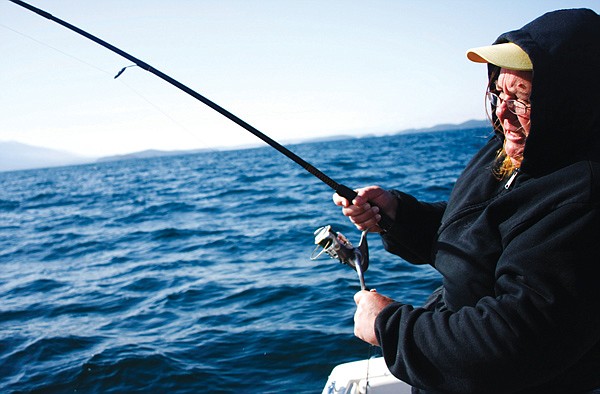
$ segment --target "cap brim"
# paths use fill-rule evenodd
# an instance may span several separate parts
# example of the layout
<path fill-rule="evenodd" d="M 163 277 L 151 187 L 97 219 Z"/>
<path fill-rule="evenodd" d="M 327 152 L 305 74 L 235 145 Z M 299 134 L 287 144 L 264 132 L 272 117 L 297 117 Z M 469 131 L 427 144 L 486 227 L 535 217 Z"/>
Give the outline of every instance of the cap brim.
<path fill-rule="evenodd" d="M 517 45 L 513 43 L 503 43 L 494 45 L 474 48 L 467 51 L 467 58 L 473 62 L 482 63 L 489 63 L 503 68 L 515 70 L 530 71 L 534 69 L 532 63 L 526 52 Z"/>

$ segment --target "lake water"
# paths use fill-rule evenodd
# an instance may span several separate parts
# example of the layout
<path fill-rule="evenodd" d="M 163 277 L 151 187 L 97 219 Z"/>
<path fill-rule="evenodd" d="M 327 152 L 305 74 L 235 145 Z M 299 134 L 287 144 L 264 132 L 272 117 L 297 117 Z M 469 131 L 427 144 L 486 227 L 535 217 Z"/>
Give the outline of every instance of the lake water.
<path fill-rule="evenodd" d="M 331 201 L 332 190 L 270 147 L 250 149 L 36 170 L 0 173 L 0 391 L 43 393 L 125 393 L 129 392 L 180 393 L 313 393 L 321 391 L 332 368 L 339 363 L 362 359 L 377 352 L 353 336 L 354 293 L 360 289 L 355 271 L 327 257 L 311 262 L 314 230 L 329 223 L 356 244 L 360 236 Z M 470 130 L 387 136 L 293 145 L 289 148 L 339 182 L 354 188 L 374 184 L 400 189 L 428 201 L 444 200 L 470 157 L 491 136 L 491 129 Z M 365 275 L 367 286 L 401 301 L 420 304 L 441 281 L 430 267 L 415 267 L 385 252 L 377 235 L 369 235 L 371 264 Z"/>

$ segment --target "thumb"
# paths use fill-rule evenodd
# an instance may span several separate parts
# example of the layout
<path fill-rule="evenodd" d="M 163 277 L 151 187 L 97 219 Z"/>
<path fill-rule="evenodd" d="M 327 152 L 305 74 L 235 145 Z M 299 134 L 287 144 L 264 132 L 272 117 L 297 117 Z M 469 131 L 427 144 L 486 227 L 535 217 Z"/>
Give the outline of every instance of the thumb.
<path fill-rule="evenodd" d="M 360 291 L 356 293 L 355 292 L 354 298 L 354 302 L 358 305 L 363 295 L 362 290 Z"/>
<path fill-rule="evenodd" d="M 355 293 L 354 298 L 355 303 L 358 305 L 361 301 L 364 296 L 370 292 L 366 290 L 362 290 Z"/>

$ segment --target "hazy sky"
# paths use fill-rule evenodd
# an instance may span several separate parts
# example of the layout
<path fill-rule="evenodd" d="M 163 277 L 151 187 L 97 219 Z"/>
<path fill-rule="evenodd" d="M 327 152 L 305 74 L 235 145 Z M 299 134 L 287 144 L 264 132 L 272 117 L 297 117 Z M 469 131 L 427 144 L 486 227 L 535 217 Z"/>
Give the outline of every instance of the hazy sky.
<path fill-rule="evenodd" d="M 563 8 L 588 7 L 600 13 L 599 0 L 481 1 L 371 0 L 367 1 L 289 0 L 96 0 L 31 0 L 30 3 L 115 45 L 192 88 L 233 113 L 279 142 L 337 134 L 385 134 L 409 128 L 429 127 L 441 123 L 458 123 L 471 119 L 484 119 L 485 66 L 466 61 L 467 48 L 491 44 L 500 33 L 518 28 L 547 11 Z M 124 153 L 147 149 L 173 150 L 261 143 L 256 137 L 174 87 L 138 67 L 130 68 L 115 81 L 114 75 L 130 62 L 61 26 L 8 1 L 0 0 L 0 107 L 0 141 L 10 140 L 92 156 Z"/>

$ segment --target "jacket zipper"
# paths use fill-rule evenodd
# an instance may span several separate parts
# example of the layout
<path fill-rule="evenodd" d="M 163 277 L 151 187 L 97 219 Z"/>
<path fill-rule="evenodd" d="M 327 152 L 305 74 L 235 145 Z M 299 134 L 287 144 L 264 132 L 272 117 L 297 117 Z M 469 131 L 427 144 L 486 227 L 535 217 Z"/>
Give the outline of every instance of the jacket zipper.
<path fill-rule="evenodd" d="M 504 187 L 507 190 L 511 187 L 514 182 L 515 179 L 519 173 L 519 168 L 516 168 L 508 180 Z"/>

